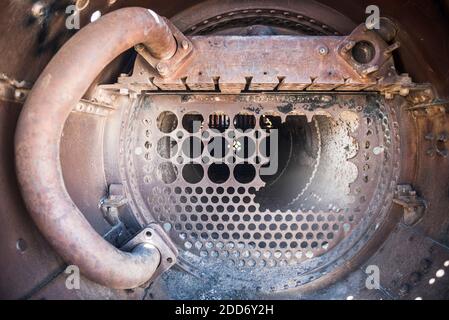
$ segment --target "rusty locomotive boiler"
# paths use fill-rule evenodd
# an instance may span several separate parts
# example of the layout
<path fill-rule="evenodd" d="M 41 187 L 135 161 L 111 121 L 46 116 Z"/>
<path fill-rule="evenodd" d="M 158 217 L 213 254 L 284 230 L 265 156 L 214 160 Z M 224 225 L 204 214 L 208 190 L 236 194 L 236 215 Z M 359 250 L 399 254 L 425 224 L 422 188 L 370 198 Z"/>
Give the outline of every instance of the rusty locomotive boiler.
<path fill-rule="evenodd" d="M 356 0 L 238 1 L 112 1 L 101 0 L 43 1 L 3 1 L 0 5 L 0 105 L 0 173 L 1 255 L 0 298 L 5 299 L 417 299 L 449 299 L 449 125 L 448 118 L 449 92 L 449 1 L 377 1 L 376 5 Z"/>

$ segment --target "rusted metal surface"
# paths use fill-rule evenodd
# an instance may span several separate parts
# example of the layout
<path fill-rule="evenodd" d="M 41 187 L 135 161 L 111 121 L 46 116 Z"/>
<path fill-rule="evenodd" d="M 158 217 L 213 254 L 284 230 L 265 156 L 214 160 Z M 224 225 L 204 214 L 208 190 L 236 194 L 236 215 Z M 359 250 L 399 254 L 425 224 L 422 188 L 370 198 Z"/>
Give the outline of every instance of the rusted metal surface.
<path fill-rule="evenodd" d="M 449 299 L 449 293 L 448 289 L 449 279 L 446 274 L 449 266 L 449 251 L 446 245 L 437 241 L 413 228 L 400 224 L 391 234 L 379 251 L 377 255 L 373 256 L 364 266 L 363 270 L 369 265 L 374 265 L 379 266 L 380 270 L 384 270 L 383 274 L 384 278 L 381 280 L 382 290 L 388 299 L 404 299 L 413 300 L 419 298 L 427 300 L 438 299 Z M 404 250 L 398 251 L 399 246 Z M 437 272 L 443 270 L 442 274 Z"/>
<path fill-rule="evenodd" d="M 144 42 L 142 44 L 152 57 L 162 60 L 168 60 L 174 56 L 177 50 L 177 44 L 172 32 L 169 27 L 166 20 L 159 16 L 151 10 L 148 10 L 148 13 L 154 18 L 155 22 L 151 23 L 151 24 L 147 22 L 144 31 L 148 39 Z M 130 16 L 131 19 L 135 19 L 135 17 Z M 148 35 L 151 33 L 151 36 Z"/>
<path fill-rule="evenodd" d="M 121 252 L 102 239 L 89 224 L 76 207 L 67 192 L 63 180 L 59 158 L 59 147 L 63 126 L 69 114 L 101 70 L 122 52 L 138 43 L 147 43 L 160 56 L 164 56 L 164 51 L 168 49 L 173 40 L 171 33 L 161 19 L 156 14 L 145 9 L 130 8 L 114 12 L 82 30 L 66 44 L 47 67 L 32 90 L 19 120 L 16 136 L 16 160 L 18 177 L 27 207 L 38 227 L 67 262 L 77 265 L 86 276 L 106 286 L 117 288 L 133 288 L 146 282 L 153 274 L 160 262 L 160 253 L 153 246 L 139 245 L 130 253 Z M 125 22 L 128 28 L 121 28 Z M 47 93 L 51 87 L 52 95 Z M 88 59 L 92 55 L 96 59 Z M 78 76 L 84 80 L 79 82 Z M 109 37 L 103 37 L 107 33 Z"/>
<path fill-rule="evenodd" d="M 395 70 L 390 48 L 374 31 L 367 31 L 360 34 L 346 37 L 335 37 L 259 36 L 255 37 L 217 36 L 193 37 L 192 42 L 196 50 L 189 64 L 170 77 L 161 77 L 141 59 L 137 59 L 133 74 L 130 78 L 122 78 L 118 81 L 131 91 L 156 90 L 219 91 L 223 93 L 239 93 L 243 91 L 332 91 L 384 91 L 390 97 L 394 94 L 406 95 L 414 86 L 408 75 L 398 75 Z M 374 61 L 367 63 L 357 63 L 351 54 L 341 56 L 341 49 L 350 41 L 357 43 L 369 42 L 373 44 Z M 231 61 L 225 65 L 215 61 Z M 371 70 L 366 74 L 362 74 L 362 70 Z M 372 70 L 375 64 L 379 64 L 376 70 Z M 296 71 L 300 64 L 301 72 Z M 208 57 L 214 57 L 213 61 Z"/>
<path fill-rule="evenodd" d="M 393 201 L 397 204 L 404 208 L 404 212 L 403 223 L 408 226 L 412 226 L 419 222 L 422 218 L 425 212 L 426 205 L 423 199 L 419 198 L 416 193 L 410 185 L 398 185 L 397 187 L 395 199 Z"/>
<path fill-rule="evenodd" d="M 0 278 L 0 298 L 5 299 L 16 299 L 21 298 L 50 279 L 53 273 L 60 269 L 63 263 L 44 239 L 29 215 L 20 197 L 20 190 L 16 178 L 14 167 L 14 136 L 17 122 L 20 112 L 19 105 L 15 103 L 0 101 L 0 151 L 2 155 L 2 161 L 0 167 L 0 192 L 1 196 L 0 207 L 0 224 L 6 228 L 0 234 L 0 251 L 2 255 Z M 12 275 L 20 275 L 15 279 Z"/>
<path fill-rule="evenodd" d="M 144 222 L 155 220 L 164 225 L 183 251 L 181 263 L 193 274 L 198 266 L 217 275 L 219 281 L 223 281 L 219 273 L 234 274 L 233 268 L 248 273 L 244 286 L 260 285 L 263 291 L 273 292 L 302 287 L 326 274 L 331 275 L 350 261 L 368 240 L 377 236 L 377 228 L 384 223 L 391 205 L 392 194 L 387 191 L 398 180 L 400 146 L 396 111 L 408 103 L 402 98 L 396 98 L 393 103 L 385 105 L 367 92 L 374 91 L 383 93 L 391 100 L 394 94 L 407 96 L 410 89 L 422 89 L 412 83 L 407 75 L 399 76 L 395 71 L 390 48 L 378 34 L 358 28 L 348 37 L 328 37 L 261 36 L 255 37 L 215 36 L 192 37 L 196 51 L 190 65 L 171 77 L 160 77 L 142 61 L 138 59 L 132 76 L 120 78 L 118 84 L 101 87 L 136 98 L 141 93 L 149 98 L 131 108 L 123 136 L 123 171 L 134 199 L 133 211 L 139 213 Z M 273 212 L 253 196 L 268 186 L 257 174 L 249 189 L 232 176 L 219 186 L 209 175 L 211 165 L 192 158 L 202 169 L 201 186 L 188 182 L 184 174 L 185 164 L 173 161 L 167 164 L 167 154 L 173 157 L 182 153 L 188 132 L 184 122 L 186 116 L 195 114 L 206 120 L 201 125 L 202 131 L 214 127 L 214 111 L 218 121 L 229 121 L 229 129 L 235 129 L 235 117 L 242 113 L 254 117 L 256 131 L 262 127 L 259 116 L 279 114 L 283 123 L 289 116 L 305 116 L 309 122 L 317 121 L 316 115 L 326 115 L 337 120 L 346 119 L 348 128 L 355 122 L 358 130 L 340 135 L 336 125 L 318 121 L 318 132 L 312 138 L 321 148 L 314 157 L 317 165 L 303 191 L 286 200 L 287 191 L 281 195 L 270 189 L 274 196 L 267 201 L 274 207 Z M 372 60 L 356 62 L 352 47 L 363 42 L 371 43 L 374 51 Z M 335 214 L 341 223 L 334 226 L 336 237 L 323 242 L 320 224 Z M 355 140 L 354 159 L 344 158 L 342 164 L 338 160 L 338 145 L 346 143 L 344 137 Z M 166 112 L 175 117 L 168 133 L 161 129 L 159 121 Z M 290 240 L 289 215 L 295 228 L 301 220 L 305 229 Z M 224 199 L 236 198 L 229 190 L 243 189 L 235 204 L 230 205 Z M 329 91 L 322 94 L 286 94 L 284 91 Z M 273 281 L 261 281 L 258 274 L 277 273 Z M 207 149 L 208 139 L 197 133 L 205 146 L 202 152 L 210 158 Z M 211 56 L 230 63 L 223 66 L 205 58 Z M 361 91 L 362 95 L 345 97 L 344 91 Z M 352 200 L 346 202 L 345 186 L 350 186 Z M 271 228 L 261 241 L 258 237 L 267 225 Z M 224 263 L 220 258 L 232 264 L 225 269 L 213 267 Z M 355 43 L 344 54 L 340 54 L 349 41 Z M 348 161 L 356 165 L 356 173 L 346 167 Z M 169 95 L 170 91 L 185 91 L 181 94 Z M 362 72 L 373 68 L 373 64 L 380 65 L 374 71 Z M 354 118 L 350 115 L 342 116 L 344 112 L 354 112 Z M 317 229 L 315 233 L 307 232 L 309 227 Z M 351 154 L 351 143 L 344 147 Z M 243 208 L 237 213 L 232 213 L 238 206 Z M 166 98 L 163 94 L 150 91 L 167 92 Z M 301 179 L 288 185 L 300 184 Z M 175 275 L 173 282 L 181 281 Z M 236 170 L 232 162 L 230 171 Z M 279 216 L 278 223 L 271 220 Z M 241 93 L 240 97 L 229 93 Z M 195 253 L 194 258 L 186 252 Z M 341 181 L 341 186 L 332 184 Z"/>
<path fill-rule="evenodd" d="M 102 144 L 103 138 L 104 118 L 89 114 L 76 112 L 72 112 L 66 122 L 64 128 L 63 134 L 61 138 L 60 155 L 61 169 L 63 173 L 64 184 L 72 200 L 90 223 L 90 224 L 99 234 L 103 235 L 109 230 L 109 224 L 103 219 L 99 206 L 99 200 L 105 195 L 107 188 L 107 184 L 104 177 L 102 155 L 101 148 L 97 147 Z M 85 161 L 80 161 L 78 154 L 82 154 Z M 86 143 L 88 139 L 90 143 Z"/>
<path fill-rule="evenodd" d="M 363 78 L 372 77 L 377 75 L 377 78 L 389 76 L 396 72 L 394 66 L 391 64 L 393 51 L 401 46 L 396 42 L 389 46 L 376 31 L 368 30 L 365 24 L 359 26 L 338 45 L 338 54 Z"/>
<path fill-rule="evenodd" d="M 276 298 L 316 298 L 345 299 L 350 296 L 356 299 L 386 299 L 447 298 L 447 277 L 437 278 L 436 272 L 445 266 L 449 236 L 447 182 L 449 174 L 446 155 L 448 146 L 444 135 L 447 130 L 447 108 L 443 103 L 445 99 L 425 98 L 425 89 L 409 94 L 409 102 L 397 111 L 398 125 L 401 137 L 400 161 L 401 165 L 400 184 L 410 184 L 429 205 L 423 218 L 412 228 L 401 225 L 396 233 L 390 230 L 399 222 L 403 214 L 399 206 L 394 205 L 383 225 L 374 223 L 385 230 L 369 241 L 370 249 L 361 251 L 357 259 L 346 260 L 344 271 L 312 282 L 296 290 L 267 295 Z M 340 1 L 279 1 L 172 1 L 155 1 L 151 2 L 152 8 L 169 16 L 178 13 L 173 22 L 188 35 L 274 35 L 278 34 L 301 35 L 349 35 L 357 23 L 365 21 L 365 8 L 373 2 L 344 0 Z M 60 269 L 58 263 L 52 264 L 53 253 L 32 227 L 19 197 L 12 171 L 10 156 L 2 159 L 2 189 L 6 200 L 1 203 L 6 232 L 2 232 L 2 255 L 13 258 L 2 261 L 1 296 L 41 298 L 136 298 L 139 292 L 109 291 L 84 279 L 81 291 L 67 292 L 64 275 L 53 278 L 54 272 Z M 56 50 L 71 34 L 64 27 L 63 14 L 59 16 L 54 11 L 30 24 L 24 24 L 31 12 L 29 3 L 3 1 L 0 10 L 7 18 L 0 23 L 0 30 L 15 30 L 5 33 L 0 48 L 1 55 L 0 68 L 13 82 L 7 81 L 2 99 L 1 119 L 5 121 L 4 132 L 9 132 L 14 121 L 13 109 L 20 109 L 26 89 L 15 93 L 22 79 L 33 82 Z M 409 73 L 416 82 L 431 82 L 438 90 L 438 95 L 448 94 L 447 68 L 449 53 L 446 45 L 448 20 L 442 13 L 445 7 L 420 1 L 385 1 L 379 0 L 380 12 L 391 18 L 398 26 L 397 40 L 401 41 L 401 47 L 395 54 L 396 70 Z M 195 277 L 168 275 L 178 283 L 158 281 L 145 297 L 226 298 L 268 297 L 256 290 L 238 293 L 231 290 L 215 294 L 208 291 L 204 283 L 216 280 L 212 269 L 208 276 L 199 280 Z M 88 115 L 89 121 L 117 121 L 121 110 L 108 107 L 108 91 L 99 101 L 82 101 L 76 111 L 77 120 L 67 127 L 67 137 L 86 136 L 76 134 L 84 125 L 83 116 Z M 68 173 L 77 161 L 69 162 L 63 178 L 73 187 L 68 191 L 78 205 L 94 208 L 98 203 L 98 194 L 87 197 L 78 182 L 88 181 Z M 110 2 L 99 0 L 91 0 L 88 8 L 81 13 L 82 24 L 87 24 L 93 11 L 98 10 L 104 13 L 122 6 L 149 4 L 139 0 Z M 365 267 L 372 263 L 381 268 L 381 290 L 367 290 Z M 105 153 L 105 166 L 107 183 L 120 183 L 120 175 L 110 169 L 119 157 L 115 149 Z M 100 210 L 88 210 L 83 213 L 94 225 L 98 232 L 103 233 L 102 224 L 95 225 L 94 221 L 102 219 Z M 29 244 L 28 250 L 21 252 L 15 246 L 19 236 Z M 85 167 L 83 155 L 73 150 L 65 154 L 69 157 L 76 155 Z M 11 149 L 11 136 L 5 133 L 4 150 Z M 103 148 L 97 139 L 85 148 Z M 116 128 L 107 128 L 105 136 L 116 136 Z M 141 90 L 147 90 L 153 82 L 140 83 Z M 64 142 L 66 151 L 71 148 L 71 142 L 67 138 Z M 184 82 L 176 82 L 176 87 L 185 90 Z M 108 149 L 114 142 L 104 139 Z M 188 5 L 200 4 L 185 10 Z M 123 89 L 128 85 L 114 86 Z M 396 185 L 389 189 L 393 194 Z M 89 117 L 94 113 L 101 116 Z"/>
<path fill-rule="evenodd" d="M 166 271 L 173 267 L 177 262 L 178 251 L 176 247 L 168 236 L 163 228 L 157 224 L 153 223 L 148 225 L 144 228 L 134 237 L 124 245 L 121 249 L 125 251 L 130 250 L 140 243 L 148 243 L 152 245 L 157 248 L 160 254 L 160 263 L 157 269 L 148 282 L 150 284 Z"/>
<path fill-rule="evenodd" d="M 156 56 L 146 49 L 147 45 L 137 45 L 135 48 L 138 53 L 149 63 L 160 76 L 165 77 L 169 76 L 177 72 L 188 60 L 193 51 L 193 47 L 191 41 L 178 30 L 169 20 L 164 18 L 164 23 L 168 26 L 169 30 L 172 34 L 172 38 L 175 45 L 175 51 L 169 56 L 163 58 Z"/>
<path fill-rule="evenodd" d="M 10 78 L 4 74 L 0 74 L 0 100 L 5 101 L 9 101 L 18 103 L 22 103 L 24 102 L 29 91 L 28 84 L 24 81 L 18 81 Z"/>
<path fill-rule="evenodd" d="M 440 67 L 449 65 L 449 48 L 446 44 L 449 39 L 447 31 L 449 27 L 449 20 L 443 12 L 444 5 L 440 2 L 434 3 L 427 1 L 413 1 L 411 2 L 382 0 L 375 3 L 381 8 L 381 15 L 392 18 L 397 24 L 399 29 L 396 40 L 401 43 L 401 48 L 396 54 L 396 58 L 401 64 L 400 69 L 406 70 L 415 81 L 420 82 L 431 82 L 441 95 L 449 96 L 449 80 Z M 363 21 L 366 19 L 365 8 L 373 3 L 369 0 L 354 1 L 348 0 L 343 0 L 336 3 L 331 0 L 324 0 L 320 3 L 336 8 L 340 12 L 351 18 L 355 21 Z"/>
<path fill-rule="evenodd" d="M 281 34 L 288 35 L 339 35 L 351 33 L 355 26 L 354 21 L 334 10 L 315 1 L 305 0 L 301 1 L 279 0 L 274 1 L 266 0 L 257 0 L 231 1 L 210 0 L 200 3 L 178 13 L 171 18 L 174 23 L 181 31 L 190 36 L 215 34 L 220 35 L 258 35 L 258 26 L 263 26 L 265 35 Z"/>

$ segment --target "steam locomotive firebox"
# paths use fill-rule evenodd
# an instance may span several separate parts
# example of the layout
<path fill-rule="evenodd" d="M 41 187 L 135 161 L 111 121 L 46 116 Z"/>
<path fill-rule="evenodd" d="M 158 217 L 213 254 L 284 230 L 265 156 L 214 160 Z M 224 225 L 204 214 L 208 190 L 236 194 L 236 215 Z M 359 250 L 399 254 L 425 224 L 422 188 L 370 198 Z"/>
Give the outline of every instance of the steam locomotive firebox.
<path fill-rule="evenodd" d="M 447 204 L 447 101 L 439 98 L 436 85 L 409 71 L 411 63 L 396 52 L 405 43 L 407 54 L 414 50 L 405 36 L 400 37 L 400 24 L 389 18 L 380 18 L 380 28 L 372 28 L 367 23 L 355 24 L 339 12 L 313 1 L 206 1 L 167 19 L 144 7 L 123 8 L 102 16 L 77 32 L 52 59 L 30 91 L 23 83 L 0 77 L 0 93 L 23 103 L 15 134 L 15 167 L 22 198 L 38 229 L 58 255 L 57 262 L 79 267 L 86 288 L 74 294 L 82 296 L 106 291 L 137 298 L 176 299 L 353 298 L 357 295 L 370 298 L 421 297 L 430 292 L 422 283 L 447 290 L 440 268 L 449 266 L 445 236 L 449 227 L 445 215 Z M 366 287 L 366 266 L 382 271 L 382 280 L 375 292 Z M 24 257 L 27 242 L 22 235 L 16 246 Z M 50 283 L 59 276 L 46 277 Z M 426 65 L 425 71 L 437 69 Z"/>
<path fill-rule="evenodd" d="M 121 133 L 121 163 L 129 193 L 142 224 L 159 223 L 169 235 L 180 251 L 178 264 L 194 275 L 207 273 L 232 282 L 223 281 L 234 288 L 238 285 L 276 291 L 304 284 L 330 272 L 350 256 L 356 254 L 362 243 L 370 240 L 370 234 L 385 217 L 385 204 L 390 200 L 387 191 L 397 180 L 399 139 L 395 117 L 395 107 L 401 101 L 387 102 L 377 94 L 346 94 L 336 95 L 311 93 L 307 94 L 268 93 L 235 95 L 205 94 L 173 94 L 143 94 L 129 105 L 125 113 Z"/>

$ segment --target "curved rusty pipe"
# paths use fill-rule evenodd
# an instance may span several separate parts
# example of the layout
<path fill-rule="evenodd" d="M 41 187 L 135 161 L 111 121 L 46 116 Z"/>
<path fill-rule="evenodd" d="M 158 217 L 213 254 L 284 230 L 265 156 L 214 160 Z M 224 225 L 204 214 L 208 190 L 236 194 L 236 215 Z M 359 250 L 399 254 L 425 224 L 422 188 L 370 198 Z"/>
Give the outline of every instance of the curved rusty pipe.
<path fill-rule="evenodd" d="M 142 244 L 134 248 L 133 252 L 122 252 L 104 240 L 91 226 L 70 198 L 64 184 L 60 160 L 60 142 L 65 122 L 74 107 L 100 72 L 115 58 L 128 49 L 142 42 L 156 58 L 169 58 L 176 50 L 176 43 L 171 32 L 163 19 L 150 10 L 139 8 L 125 8 L 106 15 L 94 23 L 88 25 L 71 38 L 54 57 L 37 81 L 25 104 L 19 120 L 15 138 L 16 166 L 22 194 L 28 210 L 40 230 L 65 261 L 78 266 L 86 277 L 105 286 L 119 289 L 134 288 L 149 280 L 160 263 L 161 255 L 155 247 L 148 244 Z"/>

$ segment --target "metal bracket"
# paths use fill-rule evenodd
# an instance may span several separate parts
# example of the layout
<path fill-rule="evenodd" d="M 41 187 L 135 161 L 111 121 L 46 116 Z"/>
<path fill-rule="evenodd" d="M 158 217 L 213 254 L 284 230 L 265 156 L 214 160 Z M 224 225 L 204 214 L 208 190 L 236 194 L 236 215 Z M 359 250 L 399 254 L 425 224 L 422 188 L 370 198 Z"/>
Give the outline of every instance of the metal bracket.
<path fill-rule="evenodd" d="M 411 185 L 397 185 L 393 202 L 403 207 L 404 211 L 403 222 L 408 226 L 413 226 L 421 220 L 424 215 L 426 207 L 426 203 L 423 199 L 418 197 L 416 191 L 414 191 Z"/>
<path fill-rule="evenodd" d="M 118 208 L 124 206 L 128 201 L 124 194 L 123 185 L 119 184 L 112 184 L 109 186 L 108 197 L 102 200 L 100 207 L 103 213 L 104 218 L 108 221 L 108 223 L 114 226 L 120 223 L 120 220 L 118 214 Z"/>
<path fill-rule="evenodd" d="M 23 103 L 26 99 L 30 91 L 29 86 L 25 81 L 18 81 L 10 78 L 6 75 L 0 72 L 0 100 L 8 101 L 12 101 L 20 103 Z"/>
<path fill-rule="evenodd" d="M 111 111 L 117 110 L 113 106 L 96 102 L 91 101 L 84 99 L 82 99 L 73 110 L 72 112 L 82 113 L 87 114 L 103 117 L 107 117 Z"/>
<path fill-rule="evenodd" d="M 378 74 L 381 69 L 391 57 L 391 53 L 401 45 L 397 42 L 389 46 L 382 38 L 379 34 L 366 28 L 365 24 L 361 24 L 348 36 L 341 42 L 338 48 L 338 53 L 361 77 L 366 78 Z M 355 61 L 353 54 L 353 48 L 360 43 L 365 43 L 370 45 L 372 49 L 372 58 L 366 63 Z"/>
<path fill-rule="evenodd" d="M 124 223 L 120 220 L 119 213 L 119 208 L 127 204 L 128 201 L 125 196 L 122 184 L 112 184 L 109 186 L 108 197 L 102 200 L 100 205 L 103 215 L 105 219 L 112 227 L 103 237 L 109 242 L 117 246 L 131 236 Z"/>
<path fill-rule="evenodd" d="M 147 226 L 121 248 L 121 250 L 126 251 L 131 251 L 135 247 L 140 244 L 145 243 L 151 244 L 159 250 L 161 257 L 161 262 L 150 281 L 152 281 L 169 269 L 174 266 L 177 262 L 178 251 L 176 247 L 172 241 L 169 237 L 165 232 L 162 227 L 155 223 L 152 223 Z"/>
<path fill-rule="evenodd" d="M 160 76 L 165 77 L 172 75 L 187 61 L 193 51 L 193 45 L 191 41 L 171 23 L 168 19 L 164 18 L 165 23 L 166 23 L 173 34 L 177 44 L 177 49 L 174 55 L 170 58 L 166 60 L 157 59 L 152 56 L 146 49 L 142 44 L 136 45 L 135 49 L 154 69 L 158 72 Z"/>
<path fill-rule="evenodd" d="M 338 54 L 363 80 L 375 82 L 387 99 L 393 99 L 395 94 L 399 94 L 406 97 L 415 86 L 408 74 L 404 74 L 398 75 L 393 61 L 392 53 L 400 47 L 400 42 L 395 42 L 390 45 L 383 39 L 379 33 L 368 29 L 365 24 L 361 24 L 349 35 L 342 40 L 338 46 Z M 365 61 L 357 59 L 357 53 L 367 59 Z"/>

